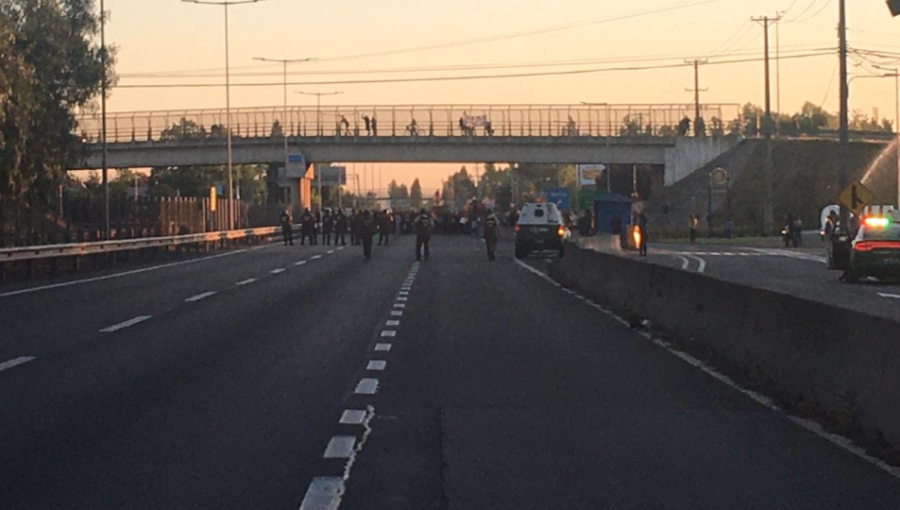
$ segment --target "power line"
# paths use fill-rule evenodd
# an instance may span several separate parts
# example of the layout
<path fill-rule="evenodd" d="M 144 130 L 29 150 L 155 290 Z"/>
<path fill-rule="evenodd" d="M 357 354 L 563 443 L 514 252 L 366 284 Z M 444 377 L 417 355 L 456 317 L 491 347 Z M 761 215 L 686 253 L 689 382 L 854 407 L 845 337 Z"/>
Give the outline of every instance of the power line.
<path fill-rule="evenodd" d="M 308 82 L 297 82 L 289 83 L 290 86 L 349 85 L 428 82 L 524 78 L 550 76 L 581 75 L 611 72 L 639 71 L 678 68 L 692 65 L 683 63 L 674 63 L 649 66 L 635 66 L 537 72 L 531 73 L 516 73 L 492 75 L 474 75 L 431 77 L 391 78 L 360 80 L 335 80 Z M 222 86 L 218 83 L 200 83 L 186 84 L 157 84 L 115 85 L 120 89 L 209 88 Z M 781 60 L 789 60 L 834 55 L 833 47 L 819 51 L 802 54 L 782 56 Z M 726 65 L 759 62 L 764 59 L 757 57 L 710 62 L 705 65 Z M 260 87 L 283 86 L 283 83 L 245 83 L 241 84 L 232 84 L 233 87 Z"/>

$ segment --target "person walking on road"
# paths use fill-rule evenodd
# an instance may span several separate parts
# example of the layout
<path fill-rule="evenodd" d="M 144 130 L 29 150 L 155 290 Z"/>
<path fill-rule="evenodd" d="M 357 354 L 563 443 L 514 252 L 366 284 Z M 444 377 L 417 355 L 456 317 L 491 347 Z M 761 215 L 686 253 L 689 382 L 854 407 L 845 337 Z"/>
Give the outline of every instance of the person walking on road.
<path fill-rule="evenodd" d="M 377 219 L 377 225 L 379 237 L 378 240 L 378 245 L 382 247 L 382 242 L 386 247 L 389 243 L 390 233 L 390 217 L 388 211 L 386 210 L 378 214 Z"/>
<path fill-rule="evenodd" d="M 699 219 L 695 214 L 691 214 L 689 219 L 690 239 L 690 244 L 696 244 L 697 235 L 697 231 L 699 224 Z"/>
<path fill-rule="evenodd" d="M 640 234 L 639 255 L 642 257 L 646 257 L 648 253 L 648 240 L 649 236 L 648 227 L 648 220 L 645 214 L 641 213 L 638 218 L 638 227 L 640 230 Z"/>
<path fill-rule="evenodd" d="M 424 257 L 427 262 L 430 256 L 430 238 L 434 228 L 434 224 L 426 209 L 422 208 L 419 215 L 416 220 L 415 224 L 416 238 L 416 261 L 421 260 L 423 247 L 424 249 Z"/>
<path fill-rule="evenodd" d="M 311 246 L 315 244 L 315 219 L 308 208 L 304 210 L 304 211 L 300 219 L 301 225 L 301 246 L 304 245 L 306 240 L 309 239 Z"/>
<path fill-rule="evenodd" d="M 331 236 L 334 229 L 334 220 L 331 214 L 331 210 L 326 210 L 323 216 L 322 221 L 322 241 L 324 245 L 331 245 Z"/>
<path fill-rule="evenodd" d="M 348 220 L 351 241 L 351 245 L 355 246 L 358 245 L 358 229 L 360 212 L 353 209 Z"/>
<path fill-rule="evenodd" d="M 496 258 L 496 248 L 499 241 L 500 229 L 500 221 L 490 208 L 485 211 L 483 231 L 484 240 L 487 248 L 488 260 L 493 262 Z"/>
<path fill-rule="evenodd" d="M 377 228 L 376 222 L 371 211 L 367 209 L 362 215 L 359 224 L 359 230 L 358 235 L 362 243 L 364 256 L 366 261 L 370 261 L 372 254 L 372 248 L 374 235 Z"/>
<path fill-rule="evenodd" d="M 348 229 L 348 221 L 346 216 L 342 210 L 339 208 L 335 216 L 335 245 L 337 246 L 339 242 L 342 247 L 346 245 L 345 239 L 345 235 Z"/>
<path fill-rule="evenodd" d="M 292 246 L 294 245 L 293 238 L 293 229 L 292 225 L 293 221 L 289 208 L 286 207 L 282 212 L 280 216 L 280 224 L 281 224 L 284 241 L 285 246 L 291 245 Z"/>

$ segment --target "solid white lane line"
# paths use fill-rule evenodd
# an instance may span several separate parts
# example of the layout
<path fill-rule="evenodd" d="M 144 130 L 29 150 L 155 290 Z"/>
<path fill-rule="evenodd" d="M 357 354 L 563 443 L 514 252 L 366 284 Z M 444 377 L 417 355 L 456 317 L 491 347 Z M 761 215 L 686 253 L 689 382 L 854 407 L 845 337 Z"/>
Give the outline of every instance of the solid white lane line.
<path fill-rule="evenodd" d="M 372 371 L 381 371 L 385 370 L 386 366 L 386 361 L 378 360 L 369 361 L 367 366 L 367 370 Z"/>
<path fill-rule="evenodd" d="M 270 271 L 270 274 L 279 274 L 285 272 L 286 269 L 284 268 L 279 268 Z"/>
<path fill-rule="evenodd" d="M 401 326 L 400 325 L 400 321 L 398 320 L 389 320 L 386 322 L 386 326 L 393 327 Z"/>
<path fill-rule="evenodd" d="M 884 298 L 895 299 L 900 299 L 900 295 L 883 293 L 878 293 L 879 296 Z"/>
<path fill-rule="evenodd" d="M 249 279 L 238 282 L 234 285 L 239 286 L 243 286 L 251 284 L 257 281 L 259 281 L 255 278 L 249 278 Z"/>
<path fill-rule="evenodd" d="M 390 311 L 391 316 L 399 317 L 403 315 L 403 312 L 400 310 L 391 310 L 391 313 Z"/>
<path fill-rule="evenodd" d="M 218 293 L 214 291 L 210 291 L 206 292 L 185 299 L 185 303 L 192 303 L 208 298 Z"/>
<path fill-rule="evenodd" d="M 363 378 L 358 384 L 355 391 L 356 394 L 366 394 L 370 395 L 375 393 L 377 390 L 379 382 L 378 379 L 372 378 Z"/>
<path fill-rule="evenodd" d="M 341 424 L 354 425 L 358 425 L 363 423 L 366 417 L 366 410 L 345 410 L 343 413 L 339 422 Z"/>
<path fill-rule="evenodd" d="M 292 265 L 297 266 L 302 266 L 308 263 L 309 262 L 305 260 L 301 260 L 301 261 L 296 262 Z"/>
<path fill-rule="evenodd" d="M 166 264 L 109 275 L 43 286 L 4 293 L 0 293 L 0 298 L 2 298 L 61 288 L 117 278 L 184 265 L 235 255 L 246 252 L 246 249 L 242 249 L 231 252 L 200 258 Z"/>
<path fill-rule="evenodd" d="M 0 372 L 7 370 L 34 360 L 37 358 L 30 356 L 23 356 L 1 363 L 0 364 Z"/>
<path fill-rule="evenodd" d="M 317 260 L 322 258 L 322 255 L 316 255 L 312 257 L 311 256 L 311 260 Z"/>
<path fill-rule="evenodd" d="M 388 343 L 377 343 L 374 350 L 377 352 L 390 352 L 391 348 L 392 348 L 392 344 Z"/>
<path fill-rule="evenodd" d="M 147 320 L 151 318 L 151 316 L 139 316 L 134 318 L 116 325 L 105 328 L 100 330 L 101 333 L 110 333 L 114 332 L 130 327 L 139 323 Z"/>
<path fill-rule="evenodd" d="M 404 309 L 406 305 L 407 304 L 401 303 L 396 303 L 392 306 L 396 309 Z"/>
<path fill-rule="evenodd" d="M 382 331 L 380 336 L 383 338 L 392 337 L 390 338 L 396 337 L 397 333 L 395 330 L 385 330 L 383 331 Z"/>
<path fill-rule="evenodd" d="M 327 459 L 338 458 L 349 458 L 352 453 L 356 443 L 356 436 L 333 436 L 327 446 L 323 457 Z"/>
<path fill-rule="evenodd" d="M 300 510 L 337 510 L 340 505 L 341 499 L 344 492 L 344 480 L 340 477 L 316 477 L 312 481 L 304 498 L 300 506 Z"/>

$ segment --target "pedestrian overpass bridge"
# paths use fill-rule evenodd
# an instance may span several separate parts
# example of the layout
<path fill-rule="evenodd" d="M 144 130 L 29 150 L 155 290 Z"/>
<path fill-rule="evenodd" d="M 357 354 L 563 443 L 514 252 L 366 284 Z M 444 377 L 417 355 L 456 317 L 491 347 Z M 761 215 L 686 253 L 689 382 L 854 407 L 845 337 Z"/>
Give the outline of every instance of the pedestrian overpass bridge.
<path fill-rule="evenodd" d="M 487 162 L 504 163 L 587 163 L 665 165 L 666 183 L 671 184 L 730 148 L 720 137 L 677 137 L 677 126 L 681 119 L 694 117 L 694 105 L 581 105 L 360 106 L 239 108 L 231 110 L 230 117 L 225 110 L 196 110 L 113 113 L 107 116 L 107 166 L 113 168 L 170 167 L 196 165 L 226 165 L 228 158 L 225 126 L 231 125 L 233 164 L 284 164 L 287 153 L 302 155 L 306 165 L 321 162 L 386 162 L 441 163 Z M 97 114 L 80 116 L 78 131 L 86 146 L 85 159 L 72 169 L 97 169 L 102 167 L 101 120 Z M 738 104 L 705 105 L 700 109 L 707 126 L 720 125 L 738 116 Z M 300 179 L 300 192 L 309 185 L 306 176 L 291 176 Z"/>

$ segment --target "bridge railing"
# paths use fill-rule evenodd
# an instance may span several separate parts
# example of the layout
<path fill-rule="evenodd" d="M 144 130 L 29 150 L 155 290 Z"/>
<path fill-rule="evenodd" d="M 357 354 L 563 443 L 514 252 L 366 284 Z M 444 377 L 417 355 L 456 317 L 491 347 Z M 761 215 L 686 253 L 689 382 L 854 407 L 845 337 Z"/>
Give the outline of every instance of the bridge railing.
<path fill-rule="evenodd" d="M 694 117 L 694 104 L 666 104 L 662 105 L 451 105 L 366 106 L 290 107 L 236 108 L 231 111 L 230 122 L 224 109 L 132 112 L 112 113 L 107 115 L 107 135 L 110 142 L 136 142 L 223 136 L 229 123 L 234 136 L 247 138 L 280 136 L 284 134 L 294 137 L 339 136 L 440 137 L 463 136 L 493 136 L 516 137 L 547 136 L 556 137 L 642 135 L 674 135 L 681 119 Z M 738 116 L 739 104 L 708 104 L 701 107 L 701 114 L 709 130 L 718 120 L 724 125 Z M 88 141 L 100 140 L 101 122 L 98 114 L 81 115 L 76 133 Z"/>

